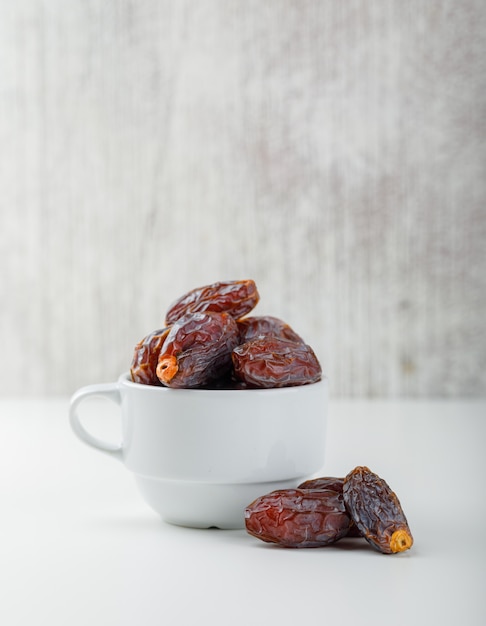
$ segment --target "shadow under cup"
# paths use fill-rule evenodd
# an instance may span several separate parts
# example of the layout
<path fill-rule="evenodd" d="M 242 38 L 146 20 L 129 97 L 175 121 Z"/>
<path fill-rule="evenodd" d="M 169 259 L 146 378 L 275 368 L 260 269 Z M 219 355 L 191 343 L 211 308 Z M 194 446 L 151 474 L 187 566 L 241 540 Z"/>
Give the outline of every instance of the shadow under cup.
<path fill-rule="evenodd" d="M 321 469 L 324 461 L 327 414 L 327 379 L 308 385 L 275 389 L 224 390 L 180 389 L 142 385 L 131 381 L 129 374 L 123 374 L 116 383 L 93 385 L 78 390 L 72 397 L 70 407 L 70 421 L 75 434 L 87 444 L 122 461 L 126 468 L 133 473 L 141 494 L 149 505 L 167 522 L 192 527 L 244 528 L 244 509 L 256 498 L 273 490 L 294 487 Z M 79 419 L 78 406 L 87 396 L 103 396 L 121 405 L 122 445 L 116 445 L 97 439 L 86 430 Z"/>

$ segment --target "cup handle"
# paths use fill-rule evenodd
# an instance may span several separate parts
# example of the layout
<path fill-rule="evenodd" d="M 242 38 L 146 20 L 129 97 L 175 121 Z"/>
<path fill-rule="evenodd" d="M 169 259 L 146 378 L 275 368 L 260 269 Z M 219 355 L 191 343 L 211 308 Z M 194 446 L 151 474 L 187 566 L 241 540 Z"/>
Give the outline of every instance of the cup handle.
<path fill-rule="evenodd" d="M 109 383 L 105 384 L 95 384 L 84 387 L 75 392 L 70 401 L 69 415 L 71 427 L 79 439 L 92 447 L 122 461 L 122 445 L 113 444 L 99 439 L 92 435 L 85 429 L 80 420 L 77 410 L 81 402 L 88 397 L 93 396 L 97 396 L 109 399 L 119 405 L 121 404 L 121 395 L 118 383 Z"/>

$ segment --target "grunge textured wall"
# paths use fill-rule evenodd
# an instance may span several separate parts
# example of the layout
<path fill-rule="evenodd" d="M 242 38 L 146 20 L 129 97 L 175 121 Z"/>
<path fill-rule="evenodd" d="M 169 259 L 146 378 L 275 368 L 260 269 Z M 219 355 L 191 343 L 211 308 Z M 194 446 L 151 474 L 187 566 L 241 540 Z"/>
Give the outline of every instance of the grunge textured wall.
<path fill-rule="evenodd" d="M 286 320 L 313 345 L 330 380 L 332 395 L 377 397 L 476 396 L 486 393 L 486 219 L 485 124 L 486 102 L 486 8 L 481 0 L 424 2 L 419 0 L 244 1 L 98 0 L 0 0 L 0 394 L 69 394 L 80 385 L 111 380 L 128 368 L 135 342 L 161 324 L 167 305 L 188 289 L 222 279 L 255 278 L 262 297 L 255 313 L 276 315 Z"/>

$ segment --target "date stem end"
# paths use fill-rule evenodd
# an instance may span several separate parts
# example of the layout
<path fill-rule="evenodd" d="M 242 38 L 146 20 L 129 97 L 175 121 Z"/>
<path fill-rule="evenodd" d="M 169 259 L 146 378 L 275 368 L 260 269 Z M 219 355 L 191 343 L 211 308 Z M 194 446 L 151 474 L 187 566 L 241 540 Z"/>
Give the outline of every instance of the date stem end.
<path fill-rule="evenodd" d="M 177 373 L 178 369 L 177 358 L 173 355 L 167 355 L 159 358 L 158 364 L 156 370 L 157 376 L 162 383 L 169 383 Z"/>
<path fill-rule="evenodd" d="M 399 529 L 393 533 L 390 539 L 390 548 L 392 553 L 396 553 L 404 551 L 412 547 L 413 541 L 413 537 L 404 529 Z"/>

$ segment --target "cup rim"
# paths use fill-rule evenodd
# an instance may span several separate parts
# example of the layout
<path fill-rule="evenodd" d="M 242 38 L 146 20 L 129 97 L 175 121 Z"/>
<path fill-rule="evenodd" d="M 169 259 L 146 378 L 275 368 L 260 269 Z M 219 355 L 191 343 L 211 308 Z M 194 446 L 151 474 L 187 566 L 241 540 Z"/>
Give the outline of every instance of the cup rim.
<path fill-rule="evenodd" d="M 147 385 L 135 382 L 131 379 L 130 371 L 126 371 L 118 377 L 118 383 L 136 389 L 142 389 L 150 393 L 175 393 L 188 392 L 200 394 L 215 394 L 218 396 L 237 393 L 240 394 L 276 394 L 281 395 L 285 394 L 306 393 L 310 388 L 315 389 L 328 386 L 328 377 L 323 375 L 319 381 L 313 383 L 283 387 L 267 388 L 227 389 L 189 388 L 178 388 L 176 389 L 164 386 Z"/>

